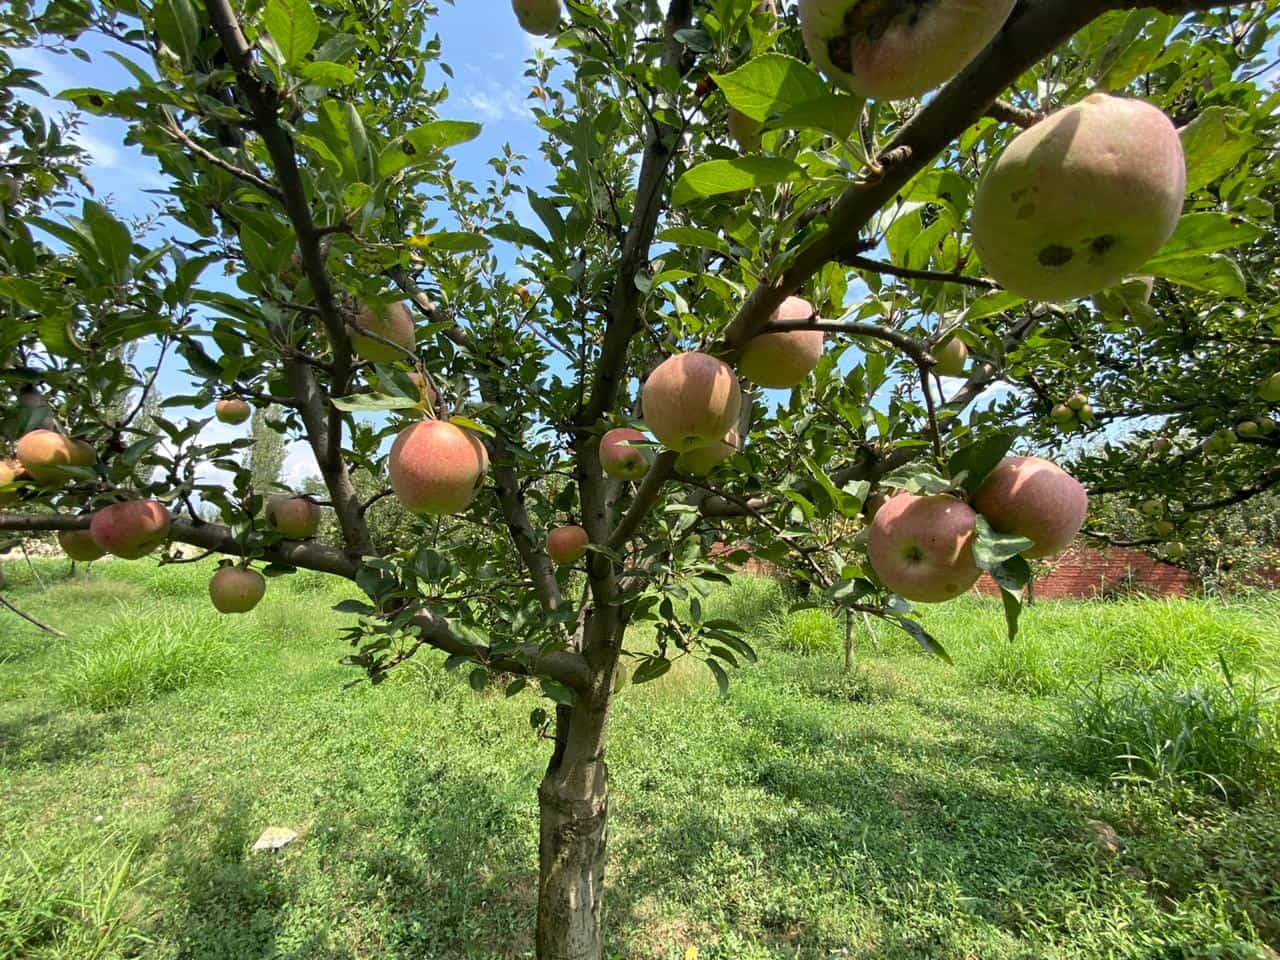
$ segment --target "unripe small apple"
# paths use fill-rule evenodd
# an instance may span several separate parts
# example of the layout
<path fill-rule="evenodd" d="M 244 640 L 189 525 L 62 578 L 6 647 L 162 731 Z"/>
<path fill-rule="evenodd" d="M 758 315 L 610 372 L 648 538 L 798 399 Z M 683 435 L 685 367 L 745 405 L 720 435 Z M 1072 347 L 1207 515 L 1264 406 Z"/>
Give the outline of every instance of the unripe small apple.
<path fill-rule="evenodd" d="M 751 339 L 743 348 L 737 367 L 743 377 L 763 387 L 775 389 L 790 389 L 805 381 L 821 359 L 825 337 L 821 331 L 786 331 L 759 335 Z M 800 297 L 788 297 L 772 316 L 771 321 L 793 321 L 808 320 L 814 317 L 815 310 L 812 304 Z"/>
<path fill-rule="evenodd" d="M 1094 410 L 1090 404 L 1086 403 L 1076 413 L 1077 418 L 1082 425 L 1087 425 L 1093 422 L 1095 418 L 1095 414 Z"/>
<path fill-rule="evenodd" d="M 1223 428 L 1214 432 L 1206 441 L 1205 448 L 1206 453 L 1215 454 L 1223 454 L 1227 452 L 1235 445 L 1236 439 L 1235 432 L 1229 429 Z"/>
<path fill-rule="evenodd" d="M 1166 454 L 1172 450 L 1173 444 L 1168 437 L 1161 436 L 1155 438 L 1151 444 L 1151 452 L 1157 455 L 1162 455 Z"/>
<path fill-rule="evenodd" d="M 937 375 L 956 378 L 963 376 L 969 355 L 969 350 L 965 342 L 953 336 L 944 344 L 932 352 L 936 362 L 933 370 Z"/>
<path fill-rule="evenodd" d="M 553 529 L 547 536 L 547 551 L 553 562 L 559 566 L 570 566 L 575 564 L 585 556 L 590 541 L 587 531 L 580 526 L 569 525 Z"/>
<path fill-rule="evenodd" d="M 649 375 L 642 389 L 642 406 L 646 423 L 657 438 L 670 449 L 683 452 L 720 440 L 737 423 L 741 410 L 741 393 L 736 374 L 726 363 L 705 353 L 689 352 L 670 356 Z"/>
<path fill-rule="evenodd" d="M 1236 435 L 1241 438 L 1250 438 L 1258 436 L 1261 431 L 1258 423 L 1250 420 L 1245 420 L 1237 424 L 1235 428 Z"/>
<path fill-rule="evenodd" d="M 1164 512 L 1164 505 L 1161 501 L 1153 499 L 1149 499 L 1141 502 L 1138 507 L 1139 512 L 1144 516 L 1152 518 L 1161 516 Z"/>
<path fill-rule="evenodd" d="M 1076 419 L 1075 411 L 1065 403 L 1060 403 L 1053 406 L 1050 416 L 1054 423 L 1060 425 L 1073 425 Z"/>
<path fill-rule="evenodd" d="M 1280 403 L 1280 372 L 1277 372 L 1260 382 L 1257 392 L 1264 400 L 1274 403 Z"/>
<path fill-rule="evenodd" d="M 246 401 L 238 397 L 229 397 L 218 401 L 215 406 L 215 416 L 218 421 L 232 425 L 238 425 L 247 421 L 252 416 L 252 409 Z"/>
<path fill-rule="evenodd" d="M 975 194 L 972 216 L 973 245 L 984 268 L 1006 289 L 1030 299 L 1056 301 L 1089 296 L 1114 285 L 1157 253 L 1175 230 L 1184 204 L 1186 165 L 1179 133 L 1165 113 L 1142 101 L 1095 93 L 1037 123 L 1017 136 L 989 170 Z"/>
<path fill-rule="evenodd" d="M 1073 411 L 1081 411 L 1088 403 L 1088 399 L 1087 395 L 1081 392 L 1077 392 L 1066 401 L 1066 405 Z"/>
<path fill-rule="evenodd" d="M 560 0 L 512 0 L 512 7 L 522 28 L 530 34 L 540 36 L 549 36 L 557 32 L 561 17 L 561 7 Z"/>
<path fill-rule="evenodd" d="M 1275 432 L 1277 425 L 1275 420 L 1267 416 L 1257 417 L 1256 421 L 1261 435 L 1270 435 Z"/>
<path fill-rule="evenodd" d="M 461 512 L 472 502 L 481 488 L 488 465 L 487 451 L 481 442 L 471 434 L 448 422 L 428 419 L 401 430 L 391 449 L 388 462 L 389 476 L 394 495 L 411 514 L 442 515 Z"/>
<path fill-rule="evenodd" d="M 1152 530 L 1157 536 L 1164 537 L 1170 536 L 1175 533 L 1177 528 L 1175 524 L 1168 520 L 1156 520 L 1151 525 Z"/>
<path fill-rule="evenodd" d="M 1072 542 L 1082 526 L 1088 512 L 1088 498 L 1084 487 L 1072 476 L 1053 463 L 1037 457 L 1007 457 L 985 479 L 973 499 L 973 505 L 998 532 L 1020 536 L 1032 541 L 1033 546 L 1022 553 L 1025 558 L 1032 559 L 1057 554 Z"/>
<path fill-rule="evenodd" d="M 918 496 L 903 492 L 889 499 L 880 507 L 870 525 L 867 540 L 868 555 L 873 569 L 887 588 L 908 600 L 918 602 L 941 602 L 955 598 L 973 586 L 981 574 L 972 553 L 976 515 L 967 504 L 946 495 Z"/>
<path fill-rule="evenodd" d="M 413 354 L 416 347 L 416 331 L 413 316 L 409 308 L 402 302 L 394 302 L 377 311 L 367 306 L 361 306 L 357 318 L 360 328 L 404 349 L 402 350 L 354 331 L 351 335 L 352 348 L 361 359 L 376 363 L 387 363 L 409 359 L 408 354 Z"/>
<path fill-rule="evenodd" d="M 1185 545 L 1181 542 L 1173 542 L 1166 545 L 1164 549 L 1165 558 L 1170 561 L 1177 561 L 1183 559 L 1186 553 Z"/>
<path fill-rule="evenodd" d="M 85 529 L 58 532 L 57 538 L 63 551 L 71 560 L 79 562 L 91 562 L 101 558 L 106 552 L 94 542 L 90 530 Z"/>
<path fill-rule="evenodd" d="M 294 540 L 305 540 L 315 536 L 321 521 L 321 511 L 318 505 L 306 497 L 282 495 L 275 495 L 268 499 L 264 512 L 266 521 L 271 528 L 286 538 Z"/>
<path fill-rule="evenodd" d="M 266 583 L 262 575 L 256 571 L 234 566 L 223 566 L 212 577 L 209 586 L 210 598 L 215 608 L 222 614 L 241 614 L 249 612 L 255 608 L 265 595 Z"/>
<path fill-rule="evenodd" d="M 116 503 L 98 510 L 91 520 L 90 530 L 93 541 L 104 551 L 125 559 L 138 559 L 151 553 L 164 543 L 169 534 L 170 516 L 164 505 L 152 499 Z"/>
<path fill-rule="evenodd" d="M 601 439 L 599 453 L 602 468 L 607 475 L 617 480 L 634 481 L 644 478 L 650 468 L 650 463 L 644 447 L 636 445 L 649 444 L 649 438 L 640 431 L 628 428 L 616 428 L 607 432 Z"/>

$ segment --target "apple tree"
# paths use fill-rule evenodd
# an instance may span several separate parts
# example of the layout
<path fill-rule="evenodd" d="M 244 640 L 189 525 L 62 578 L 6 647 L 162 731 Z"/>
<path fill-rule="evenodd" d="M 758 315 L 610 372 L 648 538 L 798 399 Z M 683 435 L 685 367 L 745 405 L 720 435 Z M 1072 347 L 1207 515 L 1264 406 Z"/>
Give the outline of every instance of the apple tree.
<path fill-rule="evenodd" d="M 462 176 L 450 150 L 477 136 L 478 125 L 451 117 L 448 39 L 433 35 L 429 1 L 93 0 L 21 3 L 1 13 L 4 42 L 115 60 L 132 78 L 127 86 L 57 91 L 81 113 L 118 119 L 164 176 L 156 216 L 130 223 L 74 179 L 82 172 L 66 134 L 17 95 L 39 79 L 0 55 L 6 193 L 0 235 L 0 386 L 4 399 L 0 531 L 56 531 L 70 556 L 171 557 L 175 543 L 225 556 L 210 591 L 219 611 L 251 610 L 274 578 L 303 568 L 354 581 L 368 601 L 347 604 L 349 662 L 375 682 L 422 650 L 441 650 L 479 685 L 500 674 L 552 745 L 541 785 L 537 952 L 545 960 L 601 958 L 611 703 L 687 656 L 703 661 L 719 686 L 756 653 L 735 623 L 704 618 L 699 598 L 749 553 L 776 561 L 815 598 L 893 623 L 945 658 L 910 606 L 963 594 L 985 569 L 1000 583 L 1013 633 L 1033 558 L 1060 550 L 1084 524 L 1088 489 L 1155 500 L 1174 527 L 1275 486 L 1280 323 L 1273 300 L 1274 105 L 1267 70 L 1277 4 L 1178 0 L 939 0 L 934 5 L 736 0 L 601 3 L 516 0 L 501 18 L 547 36 L 556 56 L 534 58 L 526 76 L 549 186 L 530 186 L 529 160 L 508 149 L 491 160 L 483 181 Z M 253 479 L 250 434 L 218 441 L 205 425 L 246 421 L 256 407 L 260 425 L 307 446 L 323 488 L 313 497 Z M 371 526 L 369 513 L 393 497 L 414 519 Z M 191 388 L 154 402 L 159 372 L 177 371 Z M 639 646 L 627 628 L 644 622 L 656 639 Z M 1007 456 L 1017 444 L 1061 461 Z"/>

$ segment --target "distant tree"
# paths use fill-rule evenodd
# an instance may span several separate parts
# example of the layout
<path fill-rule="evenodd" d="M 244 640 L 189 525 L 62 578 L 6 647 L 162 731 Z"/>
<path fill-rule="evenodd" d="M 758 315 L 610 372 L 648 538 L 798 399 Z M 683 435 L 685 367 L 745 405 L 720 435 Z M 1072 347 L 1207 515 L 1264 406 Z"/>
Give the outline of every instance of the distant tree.
<path fill-rule="evenodd" d="M 252 445 L 248 451 L 250 475 L 254 491 L 261 496 L 266 496 L 273 492 L 276 484 L 280 481 L 287 454 L 285 437 L 278 427 L 272 427 L 272 422 L 281 420 L 281 409 L 275 405 L 264 408 L 258 407 L 254 409 L 251 422 Z"/>

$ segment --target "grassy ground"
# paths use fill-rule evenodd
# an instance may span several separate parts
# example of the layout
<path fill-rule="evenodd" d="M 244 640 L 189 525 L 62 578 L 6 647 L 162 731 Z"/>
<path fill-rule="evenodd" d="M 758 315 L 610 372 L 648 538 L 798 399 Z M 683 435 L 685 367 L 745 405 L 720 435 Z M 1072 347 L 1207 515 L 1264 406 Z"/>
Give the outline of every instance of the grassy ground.
<path fill-rule="evenodd" d="M 841 624 L 818 612 L 788 618 L 776 587 L 744 579 L 707 605 L 752 623 L 763 662 L 740 673 L 723 700 L 705 669 L 690 663 L 621 697 L 612 733 L 613 819 L 607 916 L 611 956 L 622 958 L 775 958 L 1268 958 L 1280 943 L 1280 772 L 1274 703 L 1268 700 L 1280 649 L 1280 603 L 1139 602 L 1040 605 L 1014 648 L 1002 639 L 999 608 L 972 600 L 928 611 L 925 619 L 957 660 L 954 668 L 926 659 L 908 640 L 877 627 L 878 651 L 863 632 L 855 672 L 840 674 Z M 274 581 L 261 609 L 233 623 L 213 617 L 204 595 L 209 569 L 112 564 L 69 582 L 63 564 L 43 566 L 44 588 L 11 563 L 9 597 L 70 635 L 54 641 L 0 610 L 0 958 L 513 958 L 530 956 L 536 839 L 534 791 L 548 752 L 526 723 L 534 699 L 475 693 L 431 659 L 376 689 L 358 684 L 333 636 L 344 619 L 327 608 L 345 593 L 314 578 Z M 291 826 L 303 837 L 278 856 L 248 852 L 262 828 Z"/>

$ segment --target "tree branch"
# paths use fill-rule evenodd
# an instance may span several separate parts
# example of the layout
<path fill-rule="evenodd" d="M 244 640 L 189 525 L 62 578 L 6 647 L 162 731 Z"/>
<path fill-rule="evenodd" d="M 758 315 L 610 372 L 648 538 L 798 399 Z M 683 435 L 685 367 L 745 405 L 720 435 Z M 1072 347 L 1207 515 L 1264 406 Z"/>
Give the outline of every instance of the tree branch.
<path fill-rule="evenodd" d="M 60 638 L 65 638 L 66 634 L 42 622 L 21 610 L 6 598 L 0 594 L 0 605 L 6 608 L 15 614 L 43 631 Z"/>
<path fill-rule="evenodd" d="M 989 279 L 965 276 L 960 274 L 913 269 L 867 258 L 859 255 L 840 258 L 842 263 L 853 268 L 904 279 L 957 284 L 987 291 L 995 291 L 1003 288 L 997 283 Z"/>

